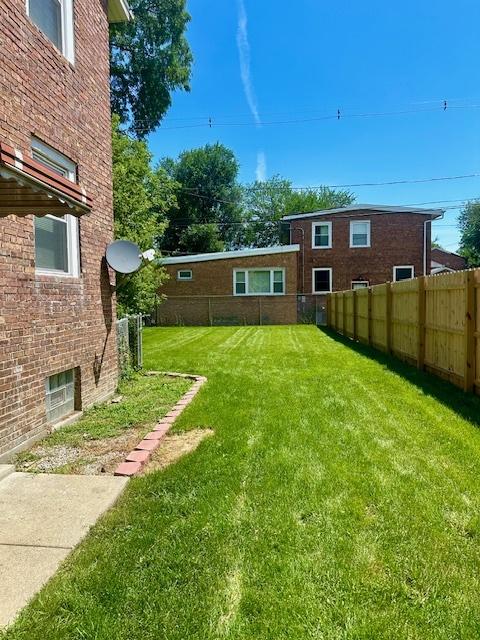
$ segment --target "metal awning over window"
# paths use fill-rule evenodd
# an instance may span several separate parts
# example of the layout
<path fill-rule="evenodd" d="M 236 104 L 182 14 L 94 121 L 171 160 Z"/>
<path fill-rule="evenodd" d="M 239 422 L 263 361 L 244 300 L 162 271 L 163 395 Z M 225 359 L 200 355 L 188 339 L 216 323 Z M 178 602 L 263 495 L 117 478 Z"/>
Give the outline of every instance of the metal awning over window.
<path fill-rule="evenodd" d="M 80 186 L 33 159 L 24 157 L 21 152 L 0 141 L 0 218 L 13 214 L 19 216 L 34 215 L 41 216 L 49 214 L 60 216 L 67 214 L 79 217 L 90 212 L 92 205 L 91 199 Z"/>

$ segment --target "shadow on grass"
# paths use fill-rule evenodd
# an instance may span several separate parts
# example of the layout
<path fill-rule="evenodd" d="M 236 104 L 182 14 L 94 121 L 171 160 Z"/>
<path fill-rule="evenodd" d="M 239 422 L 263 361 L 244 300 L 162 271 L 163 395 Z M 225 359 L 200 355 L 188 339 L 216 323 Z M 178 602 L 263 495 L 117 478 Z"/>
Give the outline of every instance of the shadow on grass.
<path fill-rule="evenodd" d="M 380 363 L 391 371 L 399 375 L 422 390 L 424 394 L 431 396 L 476 426 L 480 428 L 480 397 L 471 393 L 467 393 L 449 382 L 414 367 L 393 356 L 388 355 L 369 346 L 352 340 L 326 327 L 317 327 L 320 331 L 330 338 L 363 356 Z"/>

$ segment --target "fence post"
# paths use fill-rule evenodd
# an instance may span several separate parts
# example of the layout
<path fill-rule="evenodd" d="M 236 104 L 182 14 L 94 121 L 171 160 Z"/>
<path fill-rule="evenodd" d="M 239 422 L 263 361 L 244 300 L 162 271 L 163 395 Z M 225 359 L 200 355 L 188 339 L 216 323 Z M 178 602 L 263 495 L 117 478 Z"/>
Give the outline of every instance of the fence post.
<path fill-rule="evenodd" d="M 475 379 L 475 362 L 476 358 L 475 349 L 475 288 L 474 273 L 472 269 L 464 272 L 465 294 L 465 321 L 464 344 L 464 391 L 473 391 Z"/>
<path fill-rule="evenodd" d="M 418 326 L 417 359 L 417 367 L 422 370 L 424 369 L 425 351 L 425 334 L 426 312 L 425 276 L 420 276 L 418 279 L 418 316 L 417 320 Z"/>
<path fill-rule="evenodd" d="M 353 340 L 357 342 L 357 292 L 354 288 L 352 295 L 353 299 L 352 303 L 353 309 Z"/>
<path fill-rule="evenodd" d="M 387 281 L 386 286 L 386 308 L 385 319 L 386 327 L 385 325 L 386 341 L 386 349 L 387 353 L 391 353 L 392 347 L 392 315 L 391 317 L 392 309 L 392 296 L 391 283 Z"/>
<path fill-rule="evenodd" d="M 326 301 L 326 322 L 328 328 L 331 324 L 330 320 L 331 306 L 331 294 L 327 294 Z"/>
<path fill-rule="evenodd" d="M 367 320 L 368 324 L 368 344 L 371 345 L 372 341 L 372 328 L 373 324 L 372 313 L 372 291 L 371 287 L 368 287 L 368 316 Z"/>
<path fill-rule="evenodd" d="M 213 321 L 211 303 L 211 299 L 212 298 L 208 297 L 208 315 L 209 325 L 212 326 L 213 326 Z"/>
<path fill-rule="evenodd" d="M 339 320 L 338 315 L 339 317 L 338 308 L 338 300 L 339 294 L 337 293 L 333 295 L 335 295 L 335 329 L 338 333 L 339 329 Z"/>
<path fill-rule="evenodd" d="M 346 334 L 346 316 L 345 297 L 345 293 L 346 292 L 342 291 L 342 335 L 345 336 Z"/>

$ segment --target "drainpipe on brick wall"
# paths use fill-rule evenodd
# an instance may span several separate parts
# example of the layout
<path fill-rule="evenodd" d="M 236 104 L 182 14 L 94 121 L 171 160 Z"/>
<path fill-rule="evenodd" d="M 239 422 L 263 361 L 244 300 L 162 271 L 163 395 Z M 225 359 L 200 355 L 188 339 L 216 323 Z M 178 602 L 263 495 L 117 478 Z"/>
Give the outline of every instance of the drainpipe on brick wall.
<path fill-rule="evenodd" d="M 427 252 L 428 254 L 427 247 L 427 224 L 434 222 L 430 219 L 431 220 L 425 220 L 424 223 L 423 235 L 424 239 L 423 262 L 423 276 L 429 275 L 430 269 L 427 275 Z M 441 220 L 445 217 L 443 212 L 440 217 L 436 220 Z M 432 226 L 430 229 L 430 235 L 432 235 Z M 432 241 L 432 238 L 429 240 Z"/>
<path fill-rule="evenodd" d="M 302 274 L 302 289 L 301 293 L 304 294 L 305 292 L 305 257 L 304 259 L 305 253 L 305 231 L 303 228 L 291 227 L 290 230 L 290 243 L 291 245 L 293 240 L 292 235 L 292 231 L 300 231 L 302 234 L 301 252 Z"/>

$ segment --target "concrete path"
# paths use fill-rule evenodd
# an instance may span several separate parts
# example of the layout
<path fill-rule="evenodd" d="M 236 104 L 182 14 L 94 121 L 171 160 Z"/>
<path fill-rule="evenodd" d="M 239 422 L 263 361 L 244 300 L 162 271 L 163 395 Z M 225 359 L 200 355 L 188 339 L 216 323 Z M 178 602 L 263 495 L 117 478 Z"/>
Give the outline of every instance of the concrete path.
<path fill-rule="evenodd" d="M 16 615 L 40 589 L 56 571 L 60 564 L 87 533 L 90 528 L 105 511 L 114 503 L 128 482 L 127 478 L 107 476 L 69 476 L 65 475 L 16 473 L 11 465 L 0 465 L 0 627 L 8 625 Z"/>

